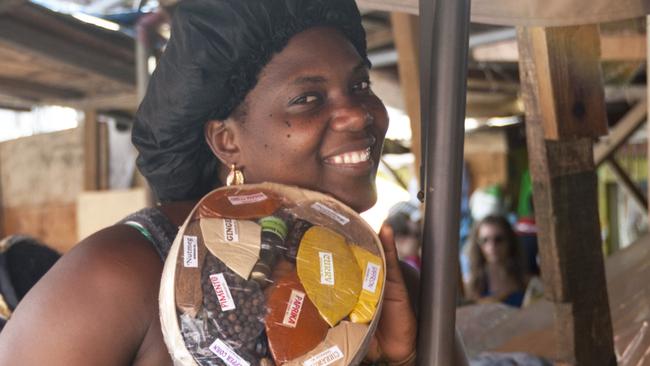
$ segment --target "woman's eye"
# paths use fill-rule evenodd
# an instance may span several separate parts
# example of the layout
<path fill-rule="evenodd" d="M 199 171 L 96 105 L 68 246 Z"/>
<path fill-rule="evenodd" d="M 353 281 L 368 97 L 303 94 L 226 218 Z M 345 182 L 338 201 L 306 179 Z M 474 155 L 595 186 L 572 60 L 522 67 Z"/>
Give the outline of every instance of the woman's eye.
<path fill-rule="evenodd" d="M 305 95 L 295 99 L 290 103 L 293 104 L 307 104 L 312 103 L 318 101 L 319 97 L 315 95 Z"/>

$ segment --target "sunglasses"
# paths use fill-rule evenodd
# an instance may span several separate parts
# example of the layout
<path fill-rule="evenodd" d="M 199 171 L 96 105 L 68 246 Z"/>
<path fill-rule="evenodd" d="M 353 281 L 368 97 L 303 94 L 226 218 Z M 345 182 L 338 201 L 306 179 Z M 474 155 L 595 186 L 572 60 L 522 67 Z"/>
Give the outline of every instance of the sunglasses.
<path fill-rule="evenodd" d="M 484 245 L 491 241 L 492 242 L 496 244 L 504 243 L 505 239 L 503 236 L 499 235 L 496 236 L 490 237 L 483 237 L 478 239 L 479 246 L 480 245 Z"/>

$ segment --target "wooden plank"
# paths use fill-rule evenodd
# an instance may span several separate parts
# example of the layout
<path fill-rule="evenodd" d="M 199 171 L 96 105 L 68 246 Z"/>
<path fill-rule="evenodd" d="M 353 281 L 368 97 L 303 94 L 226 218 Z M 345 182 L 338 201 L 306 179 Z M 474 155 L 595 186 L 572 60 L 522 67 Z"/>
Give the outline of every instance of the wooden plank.
<path fill-rule="evenodd" d="M 419 11 L 418 0 L 356 0 L 358 6 L 363 9 L 372 10 L 376 10 L 390 12 L 399 12 L 417 15 Z"/>
<path fill-rule="evenodd" d="M 99 132 L 97 114 L 95 110 L 90 109 L 85 111 L 84 130 L 84 189 L 89 191 L 98 190 L 99 188 Z"/>
<path fill-rule="evenodd" d="M 585 109 L 604 109 L 602 98 L 589 98 L 599 93 L 595 89 L 602 89 L 601 77 L 588 73 L 597 80 L 582 79 L 587 76 L 577 68 L 583 63 L 590 64 L 598 60 L 598 54 L 594 52 L 600 39 L 592 33 L 597 30 L 590 26 L 556 28 L 552 30 L 524 28 L 518 29 L 518 43 L 522 58 L 519 63 L 523 97 L 526 109 L 526 128 L 536 221 L 539 228 L 539 243 L 541 266 L 546 298 L 554 303 L 556 355 L 559 361 L 577 365 L 616 365 L 613 345 L 612 328 L 606 286 L 597 201 L 597 181 L 593 156 L 591 132 L 586 137 L 559 135 L 557 141 L 547 140 L 545 128 L 565 122 L 575 117 L 571 108 L 557 108 L 552 115 L 555 120 L 550 120 L 543 110 L 548 103 L 556 104 L 564 101 L 571 106 L 581 102 Z M 585 50 L 591 59 L 584 54 L 578 54 L 576 50 Z M 565 56 L 557 55 L 560 50 L 569 51 Z M 557 68 L 563 69 L 559 74 Z"/>
<path fill-rule="evenodd" d="M 604 100 L 604 92 L 599 57 L 599 30 L 597 25 L 560 28 L 545 28 L 537 27 L 529 28 L 532 49 L 536 64 L 536 75 L 539 85 L 538 93 L 545 138 L 553 140 L 582 137 L 597 137 L 607 134 L 607 118 Z M 571 88 L 567 86 L 580 86 Z M 563 123 L 557 123 L 561 119 Z"/>
<path fill-rule="evenodd" d="M 91 51 L 59 38 L 51 34 L 38 30 L 11 18 L 4 18 L 0 23 L 0 40 L 10 44 L 23 52 L 35 54 L 39 56 L 64 62 L 120 82 L 129 85 L 135 85 L 135 76 L 132 64 Z"/>
<path fill-rule="evenodd" d="M 109 185 L 110 175 L 110 171 L 109 166 L 110 158 L 109 135 L 108 123 L 98 123 L 98 158 L 97 156 L 98 164 L 98 190 L 106 190 L 110 189 Z"/>
<path fill-rule="evenodd" d="M 642 208 L 647 212 L 648 210 L 648 201 L 646 196 L 620 165 L 615 158 L 612 156 L 606 160 L 608 166 L 625 192 L 627 192 L 634 201 Z"/>
<path fill-rule="evenodd" d="M 31 2 L 27 2 L 22 5 L 14 7 L 8 15 L 24 24 L 34 27 L 41 31 L 55 35 L 59 38 L 74 44 L 80 45 L 89 50 L 93 50 L 108 57 L 119 59 L 130 64 L 134 64 L 134 55 L 135 39 L 121 32 L 110 31 L 81 21 L 69 15 L 56 12 Z"/>
<path fill-rule="evenodd" d="M 0 36 L 0 77 L 24 80 L 53 88 L 78 91 L 86 95 L 100 95 L 124 93 L 134 89 L 134 85 L 128 85 L 65 62 L 42 57 L 37 54 L 31 53 L 15 48 L 13 44 L 3 41 Z"/>
<path fill-rule="evenodd" d="M 99 95 L 95 95 L 78 99 L 70 99 L 48 98 L 43 101 L 53 105 L 61 105 L 81 110 L 92 109 L 103 111 L 108 110 L 122 110 L 130 112 L 134 114 L 138 107 L 139 102 L 137 95 L 134 91 L 128 91 L 128 92 Z"/>
<path fill-rule="evenodd" d="M 618 148 L 625 144 L 629 137 L 633 135 L 646 121 L 647 111 L 648 108 L 646 100 L 641 100 L 634 106 L 620 119 L 607 136 L 606 136 L 594 146 L 594 160 L 597 167 L 613 154 Z"/>
<path fill-rule="evenodd" d="M 9 11 L 15 7 L 20 5 L 26 2 L 28 0 L 4 0 L 0 2 L 0 14 Z"/>
<path fill-rule="evenodd" d="M 412 145 L 411 149 L 415 159 L 414 164 L 416 177 L 420 178 L 421 152 L 421 130 L 420 107 L 419 56 L 419 17 L 407 14 L 395 12 L 391 14 L 391 20 L 395 45 L 399 55 L 398 64 L 398 73 L 407 113 L 409 117 L 412 134 Z"/>
<path fill-rule="evenodd" d="M 0 76 L 0 91 L 7 93 L 19 98 L 30 100 L 41 100 L 49 98 L 54 98 L 69 99 L 80 98 L 84 95 L 77 90 L 52 86 L 26 80 L 7 78 Z"/>
<path fill-rule="evenodd" d="M 645 35 L 640 34 L 630 35 L 625 35 L 611 34 L 611 35 L 601 35 L 601 46 L 600 57 L 602 61 L 640 61 L 646 59 Z M 470 52 L 474 61 L 487 62 L 517 62 L 519 56 L 516 40 L 507 40 L 475 47 Z"/>

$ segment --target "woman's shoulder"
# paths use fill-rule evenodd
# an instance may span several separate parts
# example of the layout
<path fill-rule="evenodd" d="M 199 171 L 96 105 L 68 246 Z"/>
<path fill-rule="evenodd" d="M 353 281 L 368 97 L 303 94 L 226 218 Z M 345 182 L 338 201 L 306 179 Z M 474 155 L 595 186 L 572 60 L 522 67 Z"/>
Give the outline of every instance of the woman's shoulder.
<path fill-rule="evenodd" d="M 124 225 L 116 225 L 100 231 L 85 239 L 63 257 L 57 263 L 27 295 L 19 305 L 0 337 L 0 356 L 0 364 L 15 364 L 34 365 L 53 360 L 53 365 L 78 365 L 90 362 L 97 365 L 112 364 L 128 364 L 138 352 L 143 338 L 157 318 L 157 299 L 162 263 L 160 257 L 150 242 L 135 229 Z M 22 339 L 39 339 L 39 347 L 35 353 Z M 92 352 L 74 352 L 80 349 L 85 349 Z"/>
<path fill-rule="evenodd" d="M 95 233 L 82 241 L 61 259 L 60 271 L 74 278 L 79 270 L 102 281 L 104 287 L 108 288 L 112 281 L 116 281 L 121 286 L 117 288 L 131 288 L 145 285 L 149 290 L 152 280 L 157 283 L 160 279 L 163 264 L 160 256 L 151 241 L 135 228 L 127 225 L 119 224 L 104 229 Z"/>

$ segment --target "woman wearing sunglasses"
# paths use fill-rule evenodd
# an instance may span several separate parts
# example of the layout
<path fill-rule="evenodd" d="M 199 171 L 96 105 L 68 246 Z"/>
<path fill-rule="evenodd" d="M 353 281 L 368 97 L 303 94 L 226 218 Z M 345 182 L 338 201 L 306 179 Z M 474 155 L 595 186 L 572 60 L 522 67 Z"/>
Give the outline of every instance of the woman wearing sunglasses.
<path fill-rule="evenodd" d="M 522 250 L 515 234 L 509 222 L 503 216 L 487 216 L 477 224 L 470 239 L 470 276 L 467 291 L 469 299 L 480 302 L 502 302 L 509 305 L 518 307 L 522 305 L 527 284 L 526 272 L 522 254 Z"/>

